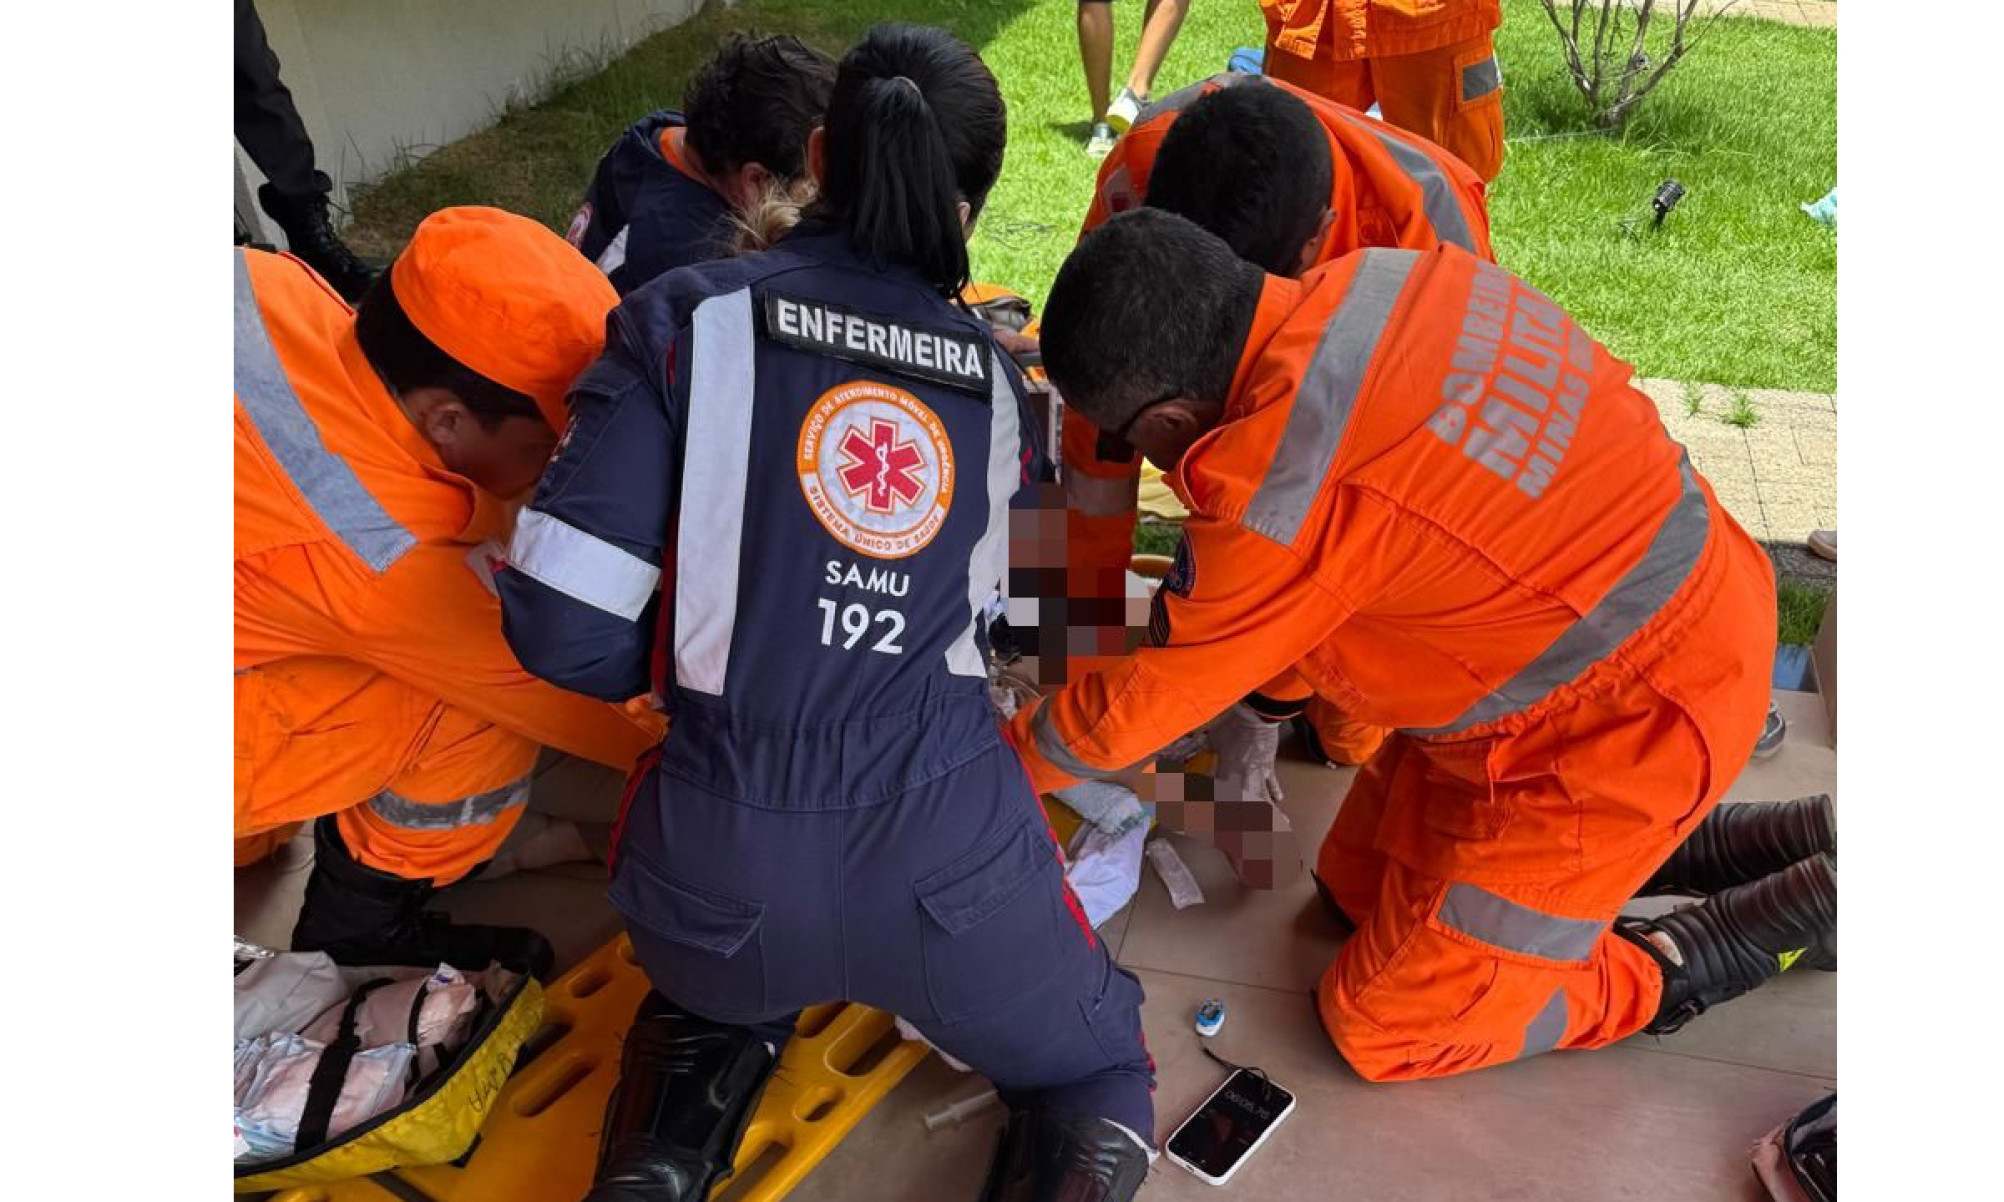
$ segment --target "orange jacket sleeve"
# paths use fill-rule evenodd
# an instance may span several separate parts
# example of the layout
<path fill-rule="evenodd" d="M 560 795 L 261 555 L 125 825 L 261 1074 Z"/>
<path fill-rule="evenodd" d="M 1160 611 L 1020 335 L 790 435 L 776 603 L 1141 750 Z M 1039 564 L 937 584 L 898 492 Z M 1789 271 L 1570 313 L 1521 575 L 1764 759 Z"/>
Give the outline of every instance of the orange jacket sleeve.
<path fill-rule="evenodd" d="M 620 769 L 628 768 L 665 731 L 665 721 L 651 713 L 637 714 L 557 688 L 533 677 L 520 665 L 503 638 L 499 602 L 467 561 L 476 548 L 455 544 L 420 543 L 384 572 L 360 584 L 344 579 L 348 565 L 324 562 L 314 549 L 297 547 L 278 553 L 290 561 L 261 576 L 254 606 L 286 631 L 287 641 L 318 654 L 335 655 L 361 662 L 531 740 Z"/>
<path fill-rule="evenodd" d="M 1299 553 L 1233 524 L 1192 516 L 1176 567 L 1158 592 L 1148 646 L 1112 666 L 1088 674 L 1012 720 L 1011 735 L 1039 792 L 1060 788 L 1083 776 L 1107 776 L 1140 762 L 1290 668 L 1358 608 Z"/>

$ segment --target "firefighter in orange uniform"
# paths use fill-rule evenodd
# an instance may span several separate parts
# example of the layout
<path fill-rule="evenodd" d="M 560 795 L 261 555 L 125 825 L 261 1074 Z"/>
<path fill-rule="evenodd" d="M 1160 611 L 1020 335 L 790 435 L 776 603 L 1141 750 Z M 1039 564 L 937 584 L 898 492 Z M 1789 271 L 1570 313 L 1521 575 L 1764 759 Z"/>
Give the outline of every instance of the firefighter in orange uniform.
<path fill-rule="evenodd" d="M 1268 31 L 1263 70 L 1268 75 L 1361 110 L 1377 103 L 1387 122 L 1424 136 L 1458 156 L 1485 181 L 1494 181 L 1504 160 L 1502 80 L 1492 37 L 1502 21 L 1501 0 L 1261 0 Z"/>
<path fill-rule="evenodd" d="M 1183 215 L 1225 240 L 1240 256 L 1274 274 L 1292 276 L 1370 245 L 1425 250 L 1446 243 L 1493 260 L 1483 182 L 1464 163 L 1426 140 L 1293 85 L 1242 74 L 1220 74 L 1187 87 L 1150 107 L 1102 165 L 1082 236 L 1115 214 L 1144 203 Z M 1121 604 L 1124 571 L 1133 545 L 1140 460 L 1131 447 L 1110 439 L 1076 413 L 1067 413 L 1061 438 L 1066 496 L 1069 593 L 1089 616 L 1111 625 Z M 1387 732 L 1349 716 L 1293 676 L 1258 689 L 1238 718 L 1279 720 L 1297 716 L 1312 754 L 1334 764 L 1360 764 L 1374 754 Z M 1244 765 L 1240 775 L 1257 775 L 1258 765 Z"/>
<path fill-rule="evenodd" d="M 617 301 L 610 283 L 557 236 L 525 218 L 479 207 L 435 213 L 355 311 L 291 256 L 235 250 L 235 821 L 240 861 L 303 821 L 316 819 L 316 860 L 293 943 L 345 959 L 486 961 L 481 928 L 449 927 L 420 909 L 434 887 L 452 882 L 491 856 L 521 814 L 539 744 L 626 769 L 660 735 L 660 721 L 551 687 L 523 671 L 505 643 L 490 571 L 512 521 L 507 502 L 533 487 L 559 438 L 568 383 L 601 352 L 605 316 Z"/>
<path fill-rule="evenodd" d="M 1600 1047 L 1642 1029 L 1665 1031 L 1761 982 L 1835 936 L 1835 869 L 1822 848 L 1707 847 L 1706 854 L 1754 880 L 1719 881 L 1707 899 L 1656 920 L 1615 922 L 1620 909 L 1706 817 L 1747 759 L 1765 715 L 1775 637 L 1773 576 L 1764 553 L 1726 513 L 1619 363 L 1535 288 L 1457 248 L 1365 250 L 1293 281 L 1262 274 L 1209 234 L 1173 215 L 1142 208 L 1084 239 L 1060 273 L 1046 310 L 1045 363 L 1067 401 L 1160 464 L 1193 515 L 1151 621 L 1150 645 L 1019 714 L 1011 731 L 1039 789 L 1122 772 L 1292 666 L 1320 696 L 1396 733 L 1357 781 L 1319 855 L 1315 874 L 1356 930 L 1320 983 L 1317 1004 L 1337 1048 L 1372 1080 L 1439 1077 L 1549 1050 Z"/>

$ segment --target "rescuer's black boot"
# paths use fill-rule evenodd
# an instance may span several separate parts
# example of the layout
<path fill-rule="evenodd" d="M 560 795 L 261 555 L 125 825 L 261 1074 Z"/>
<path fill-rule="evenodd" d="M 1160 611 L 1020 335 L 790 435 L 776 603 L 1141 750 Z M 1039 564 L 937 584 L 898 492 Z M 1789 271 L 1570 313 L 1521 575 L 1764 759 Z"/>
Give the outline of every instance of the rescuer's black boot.
<path fill-rule="evenodd" d="M 1106 1118 L 1076 1115 L 1056 1116 L 1041 1110 L 1015 1109 L 1011 1114 L 980 1197 L 980 1202 L 1131 1202 L 1147 1174 L 1151 1157 L 1137 1135 Z"/>
<path fill-rule="evenodd" d="M 483 969 L 495 961 L 526 963 L 536 977 L 548 974 L 551 950 L 533 933 L 522 928 L 453 923 L 445 914 L 423 908 L 436 891 L 431 880 L 403 878 L 355 861 L 340 834 L 335 816 L 319 817 L 314 826 L 315 858 L 291 941 L 294 951 L 323 951 L 340 965 L 449 965 L 467 971 Z"/>
<path fill-rule="evenodd" d="M 713 1022 L 685 1011 L 656 992 L 645 998 L 624 1043 L 619 1080 L 608 1103 L 595 1182 L 584 1202 L 703 1202 L 714 1185 L 729 1176 L 739 1144 L 778 1060 L 775 1048 L 749 1028 Z"/>
<path fill-rule="evenodd" d="M 1718 805 L 1637 892 L 1637 896 L 1672 894 L 1703 896 L 1758 879 L 1820 853 L 1836 854 L 1835 808 L 1827 793 L 1781 802 L 1726 803 Z"/>
<path fill-rule="evenodd" d="M 258 202 L 285 234 L 290 252 L 313 268 L 351 305 L 359 302 L 381 271 L 356 256 L 334 229 L 326 195 L 288 196 L 276 192 L 269 183 L 258 189 Z"/>
<path fill-rule="evenodd" d="M 1831 857 L 1819 854 L 1751 883 L 1734 886 L 1652 920 L 1622 919 L 1614 929 L 1649 953 L 1663 971 L 1664 985 L 1658 1013 L 1643 1030 L 1667 1035 L 1711 1007 L 1744 994 L 1824 947 L 1834 948 L 1837 910 L 1836 869 Z M 1674 956 L 1651 936 L 1666 936 L 1676 952 Z"/>

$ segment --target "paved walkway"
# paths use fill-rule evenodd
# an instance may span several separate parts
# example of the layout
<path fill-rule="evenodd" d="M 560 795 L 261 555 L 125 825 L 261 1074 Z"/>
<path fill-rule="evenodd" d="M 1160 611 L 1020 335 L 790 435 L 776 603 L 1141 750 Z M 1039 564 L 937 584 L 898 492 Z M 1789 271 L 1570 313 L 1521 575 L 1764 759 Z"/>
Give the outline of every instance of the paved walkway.
<path fill-rule="evenodd" d="M 1730 14 L 1737 16 L 1759 17 L 1802 26 L 1835 28 L 1837 24 L 1837 0 L 1740 0 L 1730 5 Z M 1727 0 L 1705 0 L 1704 9 L 1709 10 L 1727 7 Z"/>
<path fill-rule="evenodd" d="M 1834 394 L 1687 384 L 1667 379 L 1641 379 L 1637 383 L 1655 403 L 1670 434 L 1689 449 L 1693 464 L 1708 478 L 1722 503 L 1754 537 L 1770 547 L 1786 575 L 1821 579 L 1834 576 L 1834 567 L 1800 550 L 1811 530 L 1837 527 L 1837 412 Z M 1757 423 L 1741 429 L 1724 421 L 1742 393 L 1758 416 Z M 1691 413 L 1692 389 L 1697 389 L 1698 412 Z"/>

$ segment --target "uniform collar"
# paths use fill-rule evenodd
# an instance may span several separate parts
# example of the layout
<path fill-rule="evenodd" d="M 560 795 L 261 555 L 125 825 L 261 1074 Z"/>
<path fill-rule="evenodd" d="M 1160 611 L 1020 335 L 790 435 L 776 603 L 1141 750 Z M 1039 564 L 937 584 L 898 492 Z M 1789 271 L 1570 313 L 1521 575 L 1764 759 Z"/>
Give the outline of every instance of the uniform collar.
<path fill-rule="evenodd" d="M 659 135 L 657 147 L 662 159 L 672 168 L 691 180 L 721 196 L 720 191 L 686 140 L 687 125 L 672 125 L 664 128 Z"/>
<path fill-rule="evenodd" d="M 1302 287 L 1299 281 L 1266 274 L 1252 323 L 1242 348 L 1225 409 L 1225 423 L 1241 418 L 1260 406 L 1256 400 L 1248 395 L 1248 385 L 1255 368 L 1273 337 L 1300 304 Z"/>
<path fill-rule="evenodd" d="M 466 505 L 466 519 L 459 534 L 460 541 L 479 542 L 507 528 L 510 508 L 465 477 L 447 469 L 434 447 L 425 439 L 372 366 L 360 346 L 352 322 L 338 335 L 337 354 L 350 385 L 349 392 L 370 423 L 381 431 L 410 460 L 417 473 L 458 490 Z"/>
<path fill-rule="evenodd" d="M 1298 281 L 1265 274 L 1252 322 L 1243 344 L 1221 423 L 1204 434 L 1187 450 L 1175 470 L 1164 473 L 1163 479 L 1188 508 L 1193 508 L 1183 473 L 1186 465 L 1225 428 L 1264 405 L 1248 391 L 1250 380 L 1269 343 L 1299 305 L 1302 288 Z"/>
<path fill-rule="evenodd" d="M 1319 267 L 1357 249 L 1360 242 L 1358 202 L 1358 185 L 1356 171 L 1347 158 L 1347 153 L 1332 132 L 1329 136 L 1332 159 L 1333 192 L 1330 206 L 1334 216 L 1313 266 Z"/>

